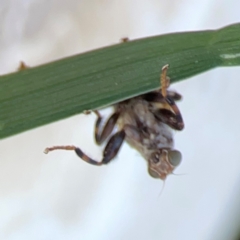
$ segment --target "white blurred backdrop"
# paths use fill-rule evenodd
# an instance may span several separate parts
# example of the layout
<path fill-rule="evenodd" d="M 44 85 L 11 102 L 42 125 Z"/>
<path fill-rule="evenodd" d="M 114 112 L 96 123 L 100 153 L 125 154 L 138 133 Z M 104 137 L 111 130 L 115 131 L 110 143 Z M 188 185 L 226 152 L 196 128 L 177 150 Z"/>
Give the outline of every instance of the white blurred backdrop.
<path fill-rule="evenodd" d="M 42 153 L 46 146 L 73 144 L 77 145 L 94 158 L 101 160 L 101 149 L 95 145 L 93 138 L 93 126 L 96 119 L 95 115 L 79 115 L 8 138 L 0 141 L 0 239 L 14 240 L 25 239 L 50 240 L 54 239 L 115 240 L 145 239 L 158 240 L 193 239 L 197 240 L 218 239 L 233 239 L 239 220 L 240 148 L 240 107 L 240 67 L 216 69 L 171 86 L 184 96 L 183 100 L 179 104 L 186 126 L 184 131 L 175 133 L 176 148 L 182 152 L 183 160 L 175 172 L 180 176 L 171 175 L 167 180 L 163 192 L 159 197 L 163 182 L 152 178 L 148 175 L 146 163 L 135 150 L 124 144 L 116 160 L 105 167 L 96 167 L 86 164 L 72 152 L 57 151 L 47 155 Z M 178 31 L 214 29 L 240 21 L 240 2 L 235 0 L 104 0 L 0 0 L 0 74 L 16 71 L 20 60 L 24 60 L 28 66 L 34 66 L 86 51 L 117 43 L 123 36 L 132 39 Z"/>

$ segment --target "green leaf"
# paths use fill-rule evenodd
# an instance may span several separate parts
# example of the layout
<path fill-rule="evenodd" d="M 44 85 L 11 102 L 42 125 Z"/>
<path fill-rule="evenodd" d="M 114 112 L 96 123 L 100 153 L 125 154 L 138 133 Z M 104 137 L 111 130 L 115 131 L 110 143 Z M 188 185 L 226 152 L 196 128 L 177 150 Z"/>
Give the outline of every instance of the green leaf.
<path fill-rule="evenodd" d="M 37 67 L 28 69 L 0 77 L 0 138 L 2 138 L 80 113 L 84 110 L 95 109 L 159 88 L 159 76 L 162 66 L 166 64 L 170 65 L 168 73 L 172 83 L 219 66 L 231 66 L 240 65 L 240 24 L 236 24 L 218 30 L 180 33 L 176 33 L 136 40 L 81 54 Z"/>

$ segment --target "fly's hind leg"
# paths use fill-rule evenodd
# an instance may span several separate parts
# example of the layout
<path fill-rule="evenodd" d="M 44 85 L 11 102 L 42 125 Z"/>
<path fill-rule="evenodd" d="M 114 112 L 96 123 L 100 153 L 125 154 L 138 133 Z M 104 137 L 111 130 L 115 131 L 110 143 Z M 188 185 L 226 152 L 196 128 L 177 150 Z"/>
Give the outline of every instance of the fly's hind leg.
<path fill-rule="evenodd" d="M 118 153 L 125 138 L 125 134 L 124 130 L 121 130 L 113 135 L 109 140 L 103 152 L 103 157 L 101 161 L 101 162 L 94 160 L 89 157 L 84 153 L 82 151 L 80 148 L 76 147 L 73 149 L 80 158 L 89 163 L 95 165 L 101 165 L 109 163 L 117 154 Z"/>
<path fill-rule="evenodd" d="M 75 152 L 81 159 L 90 164 L 99 166 L 109 163 L 117 154 L 120 149 L 123 142 L 125 138 L 125 133 L 123 129 L 112 136 L 109 140 L 103 152 L 103 157 L 101 161 L 99 162 L 91 158 L 84 153 L 80 148 L 73 146 L 53 146 L 55 147 L 46 148 L 44 152 L 47 154 L 48 152 L 56 150 L 70 150 L 75 151 Z"/>
<path fill-rule="evenodd" d="M 120 149 L 125 138 L 125 132 L 126 131 L 122 130 L 113 135 L 109 140 L 104 150 L 103 155 L 102 163 L 106 164 L 108 163 L 116 156 Z"/>
<path fill-rule="evenodd" d="M 95 129 L 94 134 L 95 140 L 98 145 L 100 145 L 105 141 L 107 137 L 109 137 L 112 132 L 115 125 L 118 119 L 119 115 L 118 111 L 112 114 L 103 128 L 101 132 L 100 130 L 100 126 L 103 120 L 101 115 L 98 110 L 93 110 L 93 111 L 97 116 L 97 119 L 95 125 Z M 92 112 L 91 110 L 85 110 L 84 113 L 85 114 L 87 115 L 91 113 Z"/>
<path fill-rule="evenodd" d="M 102 163 L 94 160 L 86 155 L 87 154 L 83 153 L 81 149 L 72 145 L 68 145 L 70 146 L 55 146 L 47 148 L 44 151 L 44 153 L 47 154 L 51 151 L 58 150 L 70 150 L 75 151 L 78 156 L 83 160 L 88 163 L 94 165 L 102 165 Z"/>
<path fill-rule="evenodd" d="M 47 153 L 46 154 L 51 151 L 58 150 L 70 150 L 75 151 L 78 156 L 83 160 L 86 162 L 91 164 L 101 166 L 99 165 L 105 164 L 109 162 L 115 157 L 119 150 L 125 137 L 125 133 L 124 130 L 122 130 L 113 135 L 109 140 L 104 150 L 103 155 L 101 162 L 99 162 L 91 158 L 84 153 L 80 148 L 73 146 L 55 146 L 48 148 L 45 149 L 44 153 Z M 102 117 L 98 111 L 94 111 L 98 118 L 96 122 L 95 129 L 95 139 L 98 144 L 100 144 L 111 134 L 114 127 L 117 121 L 119 116 L 118 112 L 112 114 L 103 128 L 102 132 L 99 131 L 99 127 L 102 121 Z"/>

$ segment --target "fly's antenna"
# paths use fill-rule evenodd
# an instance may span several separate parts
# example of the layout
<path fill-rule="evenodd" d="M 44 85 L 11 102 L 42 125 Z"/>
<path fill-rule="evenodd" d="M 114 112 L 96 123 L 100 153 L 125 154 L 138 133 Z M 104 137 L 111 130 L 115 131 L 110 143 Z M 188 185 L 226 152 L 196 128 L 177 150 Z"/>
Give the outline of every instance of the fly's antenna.
<path fill-rule="evenodd" d="M 170 174 L 177 176 L 187 175 L 187 173 L 183 173 L 177 174 L 173 172 Z"/>
<path fill-rule="evenodd" d="M 162 194 L 165 186 L 165 181 L 164 179 L 162 187 L 158 196 L 159 198 Z"/>

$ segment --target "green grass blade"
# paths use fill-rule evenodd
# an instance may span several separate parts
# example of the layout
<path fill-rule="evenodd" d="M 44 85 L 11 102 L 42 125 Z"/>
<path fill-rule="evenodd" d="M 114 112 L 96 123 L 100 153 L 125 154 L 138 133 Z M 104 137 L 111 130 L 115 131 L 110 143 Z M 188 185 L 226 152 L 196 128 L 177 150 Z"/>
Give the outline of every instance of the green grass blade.
<path fill-rule="evenodd" d="M 159 87 L 159 76 L 161 67 L 166 64 L 170 65 L 168 74 L 172 83 L 216 67 L 240 65 L 240 24 L 236 24 L 214 31 L 208 31 L 177 33 L 147 38 L 124 43 L 78 55 L 37 67 L 0 77 L 0 139 L 9 136 L 80 113 L 84 110 L 99 108 L 142 93 L 150 91 Z"/>

